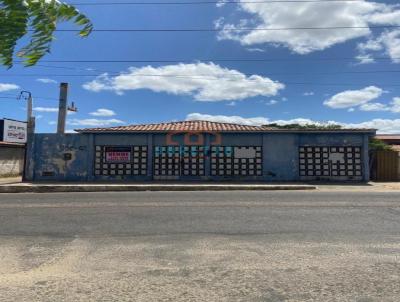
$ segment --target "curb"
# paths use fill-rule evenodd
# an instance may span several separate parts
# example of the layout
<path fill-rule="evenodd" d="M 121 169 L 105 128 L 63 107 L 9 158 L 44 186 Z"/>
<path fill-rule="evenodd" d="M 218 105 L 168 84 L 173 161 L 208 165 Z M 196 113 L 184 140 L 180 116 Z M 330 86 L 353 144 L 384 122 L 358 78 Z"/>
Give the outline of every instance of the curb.
<path fill-rule="evenodd" d="M 4 185 L 0 187 L 0 193 L 46 193 L 69 192 L 131 192 L 154 191 L 236 191 L 240 190 L 257 191 L 301 190 L 313 190 L 317 189 L 317 186 L 311 185 L 122 185 L 73 185 Z"/>

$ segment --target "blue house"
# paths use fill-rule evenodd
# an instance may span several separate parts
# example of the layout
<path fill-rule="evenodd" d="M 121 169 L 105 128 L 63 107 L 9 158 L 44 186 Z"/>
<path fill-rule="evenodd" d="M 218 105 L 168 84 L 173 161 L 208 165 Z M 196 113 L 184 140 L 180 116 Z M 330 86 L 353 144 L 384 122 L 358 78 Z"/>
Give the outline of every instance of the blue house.
<path fill-rule="evenodd" d="M 204 121 L 184 121 L 178 122 L 99 128 L 78 129 L 76 134 L 36 134 L 28 149 L 31 159 L 27 168 L 27 180 L 39 181 L 140 181 L 163 180 L 196 181 L 315 181 L 369 181 L 368 141 L 370 137 L 375 135 L 375 130 L 371 129 L 284 129 L 265 126 L 252 126 Z"/>

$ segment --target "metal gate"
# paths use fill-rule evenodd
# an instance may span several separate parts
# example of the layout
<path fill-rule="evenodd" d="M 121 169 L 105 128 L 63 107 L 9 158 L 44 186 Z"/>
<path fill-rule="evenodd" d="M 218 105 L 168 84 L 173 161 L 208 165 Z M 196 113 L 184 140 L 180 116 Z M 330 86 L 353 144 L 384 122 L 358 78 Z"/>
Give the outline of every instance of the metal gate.
<path fill-rule="evenodd" d="M 110 176 L 116 175 L 121 176 L 143 176 L 147 175 L 147 146 L 95 146 L 95 175 L 99 176 L 103 175 Z"/>
<path fill-rule="evenodd" d="M 311 177 L 315 178 L 322 177 L 339 177 L 351 179 L 362 178 L 362 156 L 361 147 L 345 146 L 347 147 L 325 146 L 324 147 L 318 146 L 303 146 L 299 148 L 299 174 L 303 177 Z"/>
<path fill-rule="evenodd" d="M 379 181 L 400 181 L 399 175 L 400 171 L 399 164 L 400 164 L 399 153 L 395 151 L 385 150 L 377 151 L 376 152 L 374 157 L 375 161 L 375 173 L 372 173 L 374 180 Z"/>
<path fill-rule="evenodd" d="M 199 176 L 205 176 L 205 165 L 204 161 L 205 149 L 203 146 L 156 146 L 154 149 L 154 176 L 158 178 L 162 177 Z"/>
<path fill-rule="evenodd" d="M 216 176 L 262 176 L 262 146 L 242 146 L 238 147 L 228 146 L 213 146 L 211 149 L 211 175 Z"/>

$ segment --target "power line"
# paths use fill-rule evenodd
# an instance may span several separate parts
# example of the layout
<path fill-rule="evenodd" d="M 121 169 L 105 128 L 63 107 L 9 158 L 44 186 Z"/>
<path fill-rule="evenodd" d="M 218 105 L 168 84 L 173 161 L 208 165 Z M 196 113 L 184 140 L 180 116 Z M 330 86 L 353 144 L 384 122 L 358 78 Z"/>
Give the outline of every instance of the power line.
<path fill-rule="evenodd" d="M 210 62 L 252 62 L 256 63 L 263 62 L 299 62 L 303 61 L 307 62 L 312 61 L 352 61 L 357 60 L 353 57 L 333 57 L 331 58 L 298 58 L 294 59 L 282 58 L 255 59 L 233 58 L 214 58 L 192 59 L 155 59 L 121 60 L 112 60 L 108 59 L 104 60 L 41 60 L 42 63 L 187 63 Z M 374 57 L 370 59 L 377 60 L 400 60 L 400 57 Z M 21 61 L 16 61 L 16 63 L 24 63 Z"/>
<path fill-rule="evenodd" d="M 183 74 L 126 74 L 123 72 L 103 71 L 103 73 L 106 73 L 110 76 L 114 76 L 125 75 L 139 77 L 156 77 L 197 78 L 215 78 L 220 79 L 227 78 L 231 78 L 256 75 L 260 76 L 281 75 L 326 75 L 349 74 L 364 74 L 387 73 L 400 73 L 400 70 L 372 70 L 368 71 L 344 71 L 322 72 L 284 72 L 256 73 L 243 73 L 236 75 L 232 75 L 204 74 L 197 74 L 193 75 Z M 6 74 L 0 74 L 0 76 L 9 77 L 97 77 L 103 75 L 101 74 Z M 60 67 L 54 67 L 57 68 L 62 68 Z"/>
<path fill-rule="evenodd" d="M 288 82 L 286 81 L 282 84 L 289 85 L 297 85 L 318 86 L 347 86 L 351 87 L 355 85 L 369 85 L 371 84 L 355 83 L 329 83 L 307 82 Z M 233 79 L 235 78 L 219 77 L 221 78 L 215 77 L 211 78 L 208 79 L 215 80 L 237 81 L 243 80 L 241 78 Z M 384 84 L 380 83 L 375 83 L 374 81 L 374 85 L 378 85 L 382 87 L 396 87 L 400 86 L 400 84 L 394 83 L 388 83 Z M 72 76 L 79 77 L 92 77 L 97 75 L 74 75 Z M 257 81 L 257 79 L 251 79 L 247 78 L 246 81 Z M 182 78 L 188 78 L 188 76 L 182 76 Z M 61 75 L 64 77 L 70 76 L 68 75 Z M 139 77 L 145 75 L 135 75 Z M 274 83 L 279 83 L 279 81 L 274 81 Z M 172 77 L 179 78 L 178 76 L 174 76 Z M 159 75 L 152 75 L 155 76 L 161 76 Z M 37 98 L 39 97 L 34 97 Z"/>
<path fill-rule="evenodd" d="M 324 3 L 347 2 L 365 2 L 362 0 L 298 0 L 300 1 L 294 0 L 272 0 L 268 1 L 186 1 L 180 2 L 174 1 L 162 2 L 158 1 L 142 2 L 100 2 L 95 3 L 81 2 L 71 3 L 71 5 L 78 6 L 99 6 L 122 5 L 211 5 L 240 4 L 267 4 L 272 3 L 270 4 L 277 3 Z"/>
<path fill-rule="evenodd" d="M 215 32 L 226 31 L 230 32 L 263 31 L 275 31 L 298 30 L 326 30 L 349 29 L 377 29 L 396 28 L 400 28 L 400 25 L 379 25 L 377 26 L 343 26 L 321 27 L 292 27 L 270 28 L 224 28 L 220 29 L 214 28 L 160 28 L 146 29 L 142 28 L 132 29 L 93 29 L 92 32 L 117 32 L 121 33 L 128 32 Z M 76 29 L 56 29 L 55 32 L 79 32 L 82 30 Z M 34 32 L 34 30 L 27 30 L 30 32 Z"/>
<path fill-rule="evenodd" d="M 56 97 L 53 98 L 47 97 L 34 96 L 34 100 L 43 100 L 58 101 Z M 18 96 L 16 95 L 14 96 L 0 96 L 0 99 L 7 99 L 14 100 L 18 100 Z"/>

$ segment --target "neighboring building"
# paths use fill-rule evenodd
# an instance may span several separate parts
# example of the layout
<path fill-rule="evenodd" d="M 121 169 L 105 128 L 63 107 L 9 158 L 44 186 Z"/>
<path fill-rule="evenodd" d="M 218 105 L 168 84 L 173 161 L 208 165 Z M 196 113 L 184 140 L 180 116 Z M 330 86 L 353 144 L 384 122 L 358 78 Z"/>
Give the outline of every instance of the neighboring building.
<path fill-rule="evenodd" d="M 0 121 L 0 141 L 2 141 L 12 143 L 16 143 L 25 144 L 27 141 L 27 123 L 25 122 L 9 119 L 3 119 L 1 120 Z"/>
<path fill-rule="evenodd" d="M 24 167 L 25 149 L 25 144 L 16 143 L 12 143 L 0 141 L 0 177 L 9 177 L 22 176 Z"/>
<path fill-rule="evenodd" d="M 373 171 L 372 175 L 374 180 L 381 181 L 400 181 L 400 134 L 381 134 L 374 137 L 382 141 L 391 146 L 393 152 L 385 151 L 377 152 L 373 158 L 374 159 L 372 165 Z"/>
<path fill-rule="evenodd" d="M 75 130 L 79 134 L 36 134 L 28 152 L 33 159 L 29 164 L 27 177 L 32 180 L 87 181 L 112 181 L 182 180 L 187 181 L 204 180 L 271 181 L 336 180 L 369 181 L 368 141 L 376 132 L 372 129 L 339 129 L 287 130 L 262 126 L 250 126 L 202 121 L 185 121 L 179 122 Z"/>
<path fill-rule="evenodd" d="M 8 119 L 2 119 L 0 122 L 0 177 L 7 177 L 22 176 L 24 167 L 25 151 L 25 145 L 27 138 L 27 123 L 20 121 Z"/>
<path fill-rule="evenodd" d="M 392 149 L 400 152 L 400 134 L 379 134 L 381 135 L 377 135 L 374 137 L 386 143 L 387 144 L 392 146 Z"/>

